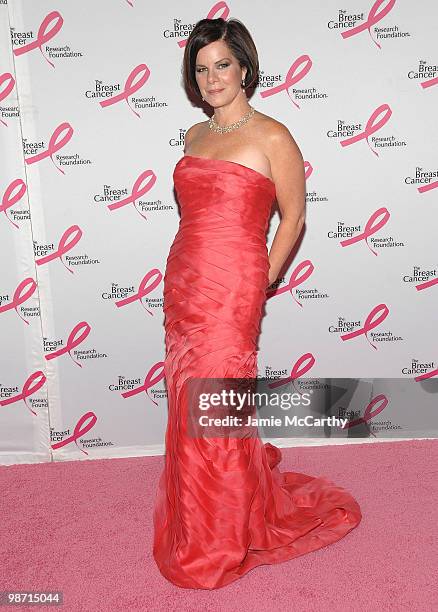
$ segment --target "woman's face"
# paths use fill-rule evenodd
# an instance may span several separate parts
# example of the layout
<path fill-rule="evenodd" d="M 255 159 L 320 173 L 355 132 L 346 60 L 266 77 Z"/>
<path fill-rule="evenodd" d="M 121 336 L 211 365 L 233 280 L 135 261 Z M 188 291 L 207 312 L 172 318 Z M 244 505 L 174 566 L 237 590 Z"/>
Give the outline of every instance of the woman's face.
<path fill-rule="evenodd" d="M 246 68 L 242 68 L 224 41 L 218 40 L 207 45 L 199 50 L 197 55 L 195 68 L 196 80 L 202 96 L 211 106 L 216 107 L 222 106 L 231 102 L 241 91 L 241 82 L 246 73 Z"/>

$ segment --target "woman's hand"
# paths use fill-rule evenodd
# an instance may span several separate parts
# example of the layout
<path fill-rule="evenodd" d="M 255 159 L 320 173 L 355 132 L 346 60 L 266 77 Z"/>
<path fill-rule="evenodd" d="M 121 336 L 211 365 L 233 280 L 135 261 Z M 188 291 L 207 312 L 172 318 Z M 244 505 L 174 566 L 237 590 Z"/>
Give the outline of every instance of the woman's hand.
<path fill-rule="evenodd" d="M 268 274 L 268 283 L 267 288 L 268 288 L 274 283 L 278 276 L 278 273 L 277 273 L 270 267 Z"/>

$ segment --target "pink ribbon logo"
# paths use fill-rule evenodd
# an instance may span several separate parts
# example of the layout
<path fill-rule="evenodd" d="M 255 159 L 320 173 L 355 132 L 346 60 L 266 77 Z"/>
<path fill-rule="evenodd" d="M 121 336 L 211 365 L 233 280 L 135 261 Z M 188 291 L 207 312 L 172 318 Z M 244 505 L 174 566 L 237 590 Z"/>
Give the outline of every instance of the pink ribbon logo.
<path fill-rule="evenodd" d="M 340 241 L 340 246 L 345 247 L 364 240 L 370 251 L 377 257 L 378 253 L 372 249 L 368 243 L 367 239 L 385 225 L 388 221 L 390 217 L 389 211 L 384 207 L 377 210 L 371 215 L 366 223 L 364 231 L 350 238 Z M 373 225 L 380 215 L 382 219 Z"/>
<path fill-rule="evenodd" d="M 115 210 L 130 203 L 133 203 L 135 209 L 144 219 L 148 218 L 140 212 L 135 205 L 135 201 L 146 193 L 151 190 L 154 185 L 156 181 L 156 176 L 152 170 L 147 170 L 140 174 L 136 180 L 131 191 L 131 195 L 126 198 L 107 205 L 110 210 Z M 141 187 L 142 182 L 147 179 L 149 177 L 149 180 L 144 187 Z"/>
<path fill-rule="evenodd" d="M 38 30 L 38 34 L 36 40 L 13 50 L 14 56 L 18 56 L 33 50 L 34 49 L 39 48 L 41 53 L 48 63 L 53 67 L 55 67 L 53 63 L 42 53 L 42 46 L 54 37 L 60 30 L 64 21 L 59 12 L 55 10 L 49 13 L 43 20 Z M 55 23 L 51 29 L 47 28 L 52 20 Z"/>
<path fill-rule="evenodd" d="M 125 100 L 128 106 L 137 117 L 140 118 L 140 114 L 138 113 L 130 106 L 128 97 L 140 89 L 148 80 L 150 75 L 150 71 L 146 64 L 138 64 L 131 72 L 128 76 L 125 82 L 124 90 L 120 93 L 116 95 L 99 102 L 100 106 L 104 108 L 112 105 L 122 100 Z M 141 75 L 137 83 L 134 82 L 136 77 Z"/>
<path fill-rule="evenodd" d="M 364 132 L 360 132 L 352 137 L 346 139 L 340 142 L 343 148 L 361 140 L 365 139 L 372 153 L 379 157 L 378 153 L 373 149 L 371 147 L 367 138 L 377 131 L 387 123 L 392 114 L 392 111 L 388 104 L 382 104 L 381 106 L 377 107 L 368 120 Z M 374 122 L 380 113 L 384 113 L 383 117 L 374 124 Z"/>
<path fill-rule="evenodd" d="M 437 284 L 438 284 L 438 277 L 436 277 L 424 282 L 420 283 L 415 286 L 416 290 L 419 291 L 429 288 Z"/>
<path fill-rule="evenodd" d="M 12 181 L 8 186 L 5 191 L 2 197 L 2 201 L 0 205 L 0 212 L 4 212 L 6 217 L 11 224 L 17 228 L 20 227 L 10 219 L 6 213 L 6 209 L 10 208 L 20 200 L 24 195 L 26 191 L 26 185 L 22 179 L 18 178 Z M 19 188 L 17 192 L 14 196 L 12 193 L 15 188 Z"/>
<path fill-rule="evenodd" d="M 293 271 L 290 277 L 289 282 L 286 286 L 269 291 L 267 291 L 267 299 L 280 295 L 286 292 L 290 292 L 295 302 L 301 307 L 304 305 L 296 299 L 291 290 L 304 282 L 312 274 L 314 267 L 310 260 L 305 260 L 298 264 Z M 300 277 L 301 271 L 302 273 Z"/>
<path fill-rule="evenodd" d="M 305 161 L 304 164 L 305 178 L 306 180 L 311 176 L 313 172 L 313 168 L 309 161 Z"/>
<path fill-rule="evenodd" d="M 17 314 L 25 323 L 29 325 L 29 322 L 20 315 L 17 309 L 18 306 L 28 300 L 33 294 L 37 288 L 37 284 L 33 278 L 29 277 L 20 282 L 14 292 L 13 298 L 11 302 L 6 304 L 7 305 L 0 306 L 0 313 L 5 312 L 14 308 Z"/>
<path fill-rule="evenodd" d="M 225 20 L 228 18 L 230 11 L 225 1 L 218 2 L 212 7 L 207 15 L 207 18 L 210 19 L 221 17 Z M 187 39 L 185 39 L 178 41 L 177 45 L 181 48 L 185 47 L 187 43 Z M 219 14 L 220 10 L 222 12 Z"/>
<path fill-rule="evenodd" d="M 48 157 L 50 157 L 55 168 L 65 175 L 65 172 L 55 164 L 52 155 L 59 150 L 70 141 L 74 131 L 71 125 L 67 122 L 63 122 L 56 128 L 50 138 L 47 150 L 25 158 L 25 163 L 32 164 Z M 57 139 L 64 130 L 66 133 L 57 143 Z"/>
<path fill-rule="evenodd" d="M 345 39 L 355 35 L 363 31 L 368 30 L 370 37 L 380 50 L 382 46 L 372 37 L 370 28 L 381 20 L 391 11 L 395 4 L 395 0 L 389 0 L 388 4 L 379 13 L 378 10 L 383 3 L 387 0 L 376 0 L 370 10 L 367 20 L 359 25 L 352 28 L 341 33 L 341 36 Z"/>
<path fill-rule="evenodd" d="M 380 394 L 373 398 L 367 406 L 364 412 L 363 416 L 353 420 L 345 424 L 344 429 L 351 428 L 363 423 L 367 423 L 371 419 L 378 414 L 383 411 L 388 404 L 388 399 L 384 394 Z M 375 437 L 376 437 L 374 433 L 370 429 L 370 433 Z M 377 405 L 377 407 L 374 411 L 372 410 L 375 405 Z"/>
<path fill-rule="evenodd" d="M 293 104 L 298 108 L 300 107 L 291 97 L 289 93 L 289 88 L 304 78 L 310 70 L 312 62 L 308 55 L 302 55 L 296 59 L 288 70 L 284 83 L 265 91 L 261 92 L 260 97 L 265 98 L 274 95 L 284 90 L 286 90 L 289 97 Z M 302 66 L 302 69 L 298 69 Z"/>
<path fill-rule="evenodd" d="M 151 270 L 144 276 L 139 285 L 138 292 L 128 297 L 122 299 L 115 302 L 115 305 L 119 308 L 138 300 L 146 311 L 153 317 L 153 313 L 146 307 L 142 301 L 142 298 L 153 291 L 160 283 L 163 277 L 160 271 L 156 268 Z M 152 282 L 148 284 L 150 280 Z"/>
<path fill-rule="evenodd" d="M 6 99 L 13 89 L 15 84 L 15 80 L 11 73 L 3 73 L 0 77 L 0 102 L 5 99 Z M 8 124 L 0 118 L 0 122 L 3 123 L 8 128 Z M 4 84 L 4 88 L 2 91 L 1 88 Z"/>
<path fill-rule="evenodd" d="M 419 381 L 428 379 L 434 377 L 438 375 L 438 368 L 435 369 L 420 375 L 414 377 L 414 380 L 418 382 Z"/>
<path fill-rule="evenodd" d="M 417 188 L 418 192 L 421 193 L 425 193 L 438 187 L 438 181 L 434 181 Z"/>
<path fill-rule="evenodd" d="M 0 401 L 0 405 L 5 406 L 23 400 L 26 406 L 33 415 L 37 416 L 37 414 L 27 403 L 26 398 L 32 395 L 38 391 L 46 382 L 46 378 L 45 374 L 41 371 L 36 371 L 29 376 L 25 382 L 22 389 L 21 393 L 13 397 Z"/>
<path fill-rule="evenodd" d="M 364 334 L 367 340 L 373 348 L 377 350 L 377 347 L 371 343 L 366 333 L 373 329 L 378 325 L 385 320 L 389 313 L 389 309 L 386 305 L 382 303 L 374 307 L 367 316 L 363 328 L 358 328 L 358 329 L 340 336 L 343 341 L 345 341 L 358 336 Z M 378 315 L 376 319 L 372 320 L 375 315 Z"/>
<path fill-rule="evenodd" d="M 72 356 L 70 351 L 84 341 L 90 333 L 91 329 L 90 325 L 86 321 L 82 321 L 75 326 L 70 333 L 67 340 L 66 346 L 49 353 L 45 357 L 46 360 L 50 360 L 58 357 L 67 353 L 68 353 L 73 362 L 82 368 L 82 364 L 74 360 Z"/>
<path fill-rule="evenodd" d="M 58 249 L 47 255 L 35 260 L 37 265 L 42 265 L 58 258 L 59 257 L 61 262 L 68 271 L 73 274 L 73 270 L 67 267 L 62 258 L 62 256 L 73 248 L 79 241 L 82 236 L 82 231 L 77 225 L 73 225 L 66 230 L 59 241 Z M 70 242 L 68 241 L 70 237 L 72 237 Z"/>
<path fill-rule="evenodd" d="M 91 429 L 92 429 L 97 421 L 97 415 L 91 411 L 84 414 L 78 421 L 75 427 L 72 435 L 59 442 L 52 444 L 51 448 L 55 450 L 59 448 L 63 447 L 70 443 L 74 441 L 76 445 L 79 450 L 87 455 L 89 454 L 88 452 L 78 446 L 77 440 Z M 82 429 L 82 425 L 88 420 L 89 421 L 87 425 L 85 425 Z"/>
<path fill-rule="evenodd" d="M 425 89 L 434 86 L 438 84 L 438 76 L 422 82 L 420 84 L 423 89 Z"/>
<path fill-rule="evenodd" d="M 121 393 L 122 397 L 127 398 L 138 394 L 144 391 L 148 397 L 152 402 L 158 406 L 157 402 L 149 396 L 148 389 L 150 388 L 164 378 L 164 360 L 153 365 L 148 372 L 144 380 L 144 384 L 137 388 Z M 159 373 L 154 377 L 154 374 L 157 372 Z"/>
<path fill-rule="evenodd" d="M 310 370 L 313 366 L 315 362 L 314 356 L 310 353 L 306 353 L 301 356 L 296 362 L 293 366 L 289 377 L 283 378 L 268 384 L 268 388 L 276 388 L 284 385 L 291 382 L 296 390 L 294 379 L 298 378 Z"/>

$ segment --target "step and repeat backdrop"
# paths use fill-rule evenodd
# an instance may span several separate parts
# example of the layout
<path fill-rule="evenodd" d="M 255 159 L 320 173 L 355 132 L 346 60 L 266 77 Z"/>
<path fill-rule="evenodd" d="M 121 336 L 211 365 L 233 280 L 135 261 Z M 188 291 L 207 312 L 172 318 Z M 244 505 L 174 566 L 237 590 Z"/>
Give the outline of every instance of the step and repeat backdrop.
<path fill-rule="evenodd" d="M 167 412 L 164 374 L 163 279 L 168 252 L 180 220 L 171 173 L 183 153 L 184 134 L 190 125 L 208 118 L 204 110 L 188 99 L 182 85 L 182 60 L 186 38 L 199 18 L 239 18 L 252 33 L 260 56 L 260 79 L 249 100 L 256 109 L 286 124 L 300 147 L 305 161 L 307 213 L 306 227 L 280 277 L 268 291 L 259 344 L 259 375 L 286 385 L 318 392 L 336 380 L 338 414 L 351 417 L 343 438 L 430 437 L 437 436 L 438 324 L 438 159 L 437 155 L 438 51 L 436 40 L 438 5 L 433 0 L 338 0 L 254 2 L 170 1 L 158 4 L 140 0 L 95 0 L 90 3 L 61 0 L 11 0 L 0 2 L 0 460 L 2 464 L 163 453 Z M 274 205 L 267 240 L 271 244 L 281 216 Z M 329 428 L 322 437 L 335 440 L 338 436 Z M 324 412 L 327 397 L 314 410 Z"/>

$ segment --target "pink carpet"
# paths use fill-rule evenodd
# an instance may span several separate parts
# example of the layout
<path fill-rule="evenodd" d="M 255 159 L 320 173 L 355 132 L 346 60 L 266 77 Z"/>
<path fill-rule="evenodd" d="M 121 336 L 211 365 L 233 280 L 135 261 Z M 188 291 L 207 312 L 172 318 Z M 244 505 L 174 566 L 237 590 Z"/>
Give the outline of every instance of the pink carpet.
<path fill-rule="evenodd" d="M 255 568 L 235 583 L 215 591 L 189 590 L 176 587 L 160 575 L 152 556 L 152 503 L 164 457 L 80 461 L 0 467 L 1 509 L 0 538 L 0 590 L 61 590 L 64 594 L 64 605 L 51 607 L 65 611 L 194 611 L 293 611 L 368 612 L 374 609 L 412 612 L 438 610 L 438 440 L 406 442 L 365 443 L 353 445 L 283 449 L 282 471 L 290 469 L 316 475 L 325 475 L 351 492 L 359 502 L 363 515 L 362 523 L 339 542 L 285 563 Z M 46 606 L 25 606 L 19 610 L 50 609 Z"/>

